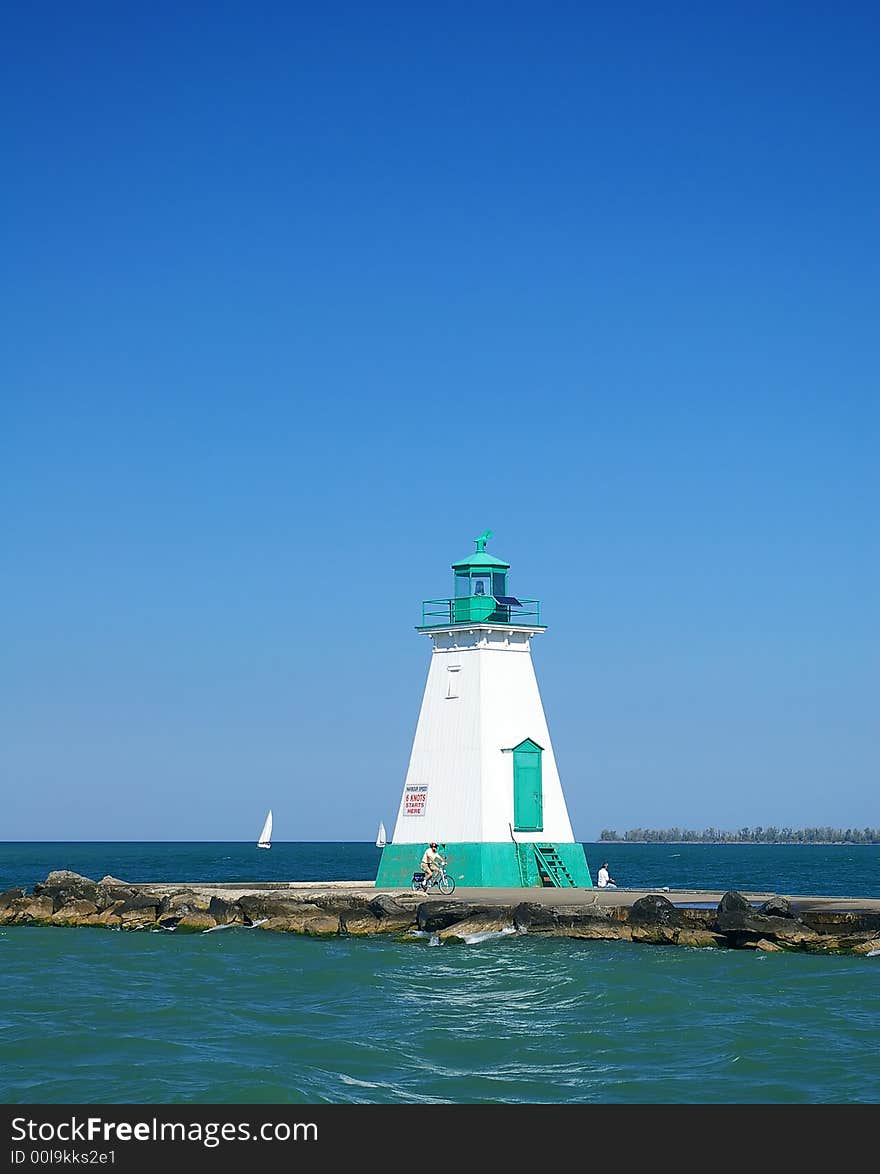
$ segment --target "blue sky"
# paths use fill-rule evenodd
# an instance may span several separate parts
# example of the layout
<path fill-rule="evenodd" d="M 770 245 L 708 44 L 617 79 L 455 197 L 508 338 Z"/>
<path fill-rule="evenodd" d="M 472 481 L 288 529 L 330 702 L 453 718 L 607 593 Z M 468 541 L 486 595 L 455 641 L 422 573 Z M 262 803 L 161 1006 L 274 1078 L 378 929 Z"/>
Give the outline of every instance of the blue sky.
<path fill-rule="evenodd" d="M 451 592 L 451 566 L 491 527 L 491 551 L 512 563 L 511 590 L 541 600 L 548 629 L 532 652 L 576 837 L 590 841 L 605 827 L 878 826 L 878 309 L 880 290 L 878 11 L 874 5 L 449 4 L 445 5 L 53 4 L 7 7 L 0 18 L 3 130 L 0 453 L 3 627 L 0 672 L 0 839 L 252 839 L 271 804 L 277 840 L 369 840 L 396 817 L 431 647 L 415 630 L 422 600 Z"/>

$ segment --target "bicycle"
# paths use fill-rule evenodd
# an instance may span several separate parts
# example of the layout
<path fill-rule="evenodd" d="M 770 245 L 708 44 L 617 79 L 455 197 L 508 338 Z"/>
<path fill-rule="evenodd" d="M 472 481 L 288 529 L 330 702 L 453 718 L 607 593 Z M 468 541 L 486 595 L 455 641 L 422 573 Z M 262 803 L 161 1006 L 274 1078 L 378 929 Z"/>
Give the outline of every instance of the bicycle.
<path fill-rule="evenodd" d="M 449 895 L 455 891 L 455 880 L 447 873 L 445 865 L 439 867 L 439 872 L 431 874 L 430 880 L 426 880 L 424 872 L 420 871 L 414 872 L 412 879 L 412 891 L 421 891 L 426 893 L 436 887 L 443 895 Z"/>

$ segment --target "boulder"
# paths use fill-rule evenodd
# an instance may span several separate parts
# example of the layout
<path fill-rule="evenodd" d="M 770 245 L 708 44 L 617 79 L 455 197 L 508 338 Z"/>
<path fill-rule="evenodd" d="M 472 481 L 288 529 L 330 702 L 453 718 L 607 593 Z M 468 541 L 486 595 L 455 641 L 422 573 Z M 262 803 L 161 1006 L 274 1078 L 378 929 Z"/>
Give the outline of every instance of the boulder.
<path fill-rule="evenodd" d="M 371 902 L 362 895 L 346 893 L 308 893 L 294 899 L 300 904 L 305 903 L 312 905 L 317 905 L 329 914 L 335 915 L 342 919 L 361 916 L 369 909 Z"/>
<path fill-rule="evenodd" d="M 34 896 L 47 896 L 51 898 L 56 911 L 72 900 L 87 900 L 98 906 L 96 881 L 68 870 L 57 870 L 49 873 L 45 881 L 34 885 Z"/>
<path fill-rule="evenodd" d="M 518 904 L 513 911 L 513 923 L 518 930 L 531 933 L 551 933 L 555 931 L 557 923 L 554 911 L 538 903 L 525 901 Z"/>
<path fill-rule="evenodd" d="M 722 897 L 717 907 L 716 915 L 718 919 L 727 918 L 745 917 L 753 912 L 753 908 L 749 900 L 742 894 L 737 891 L 728 891 Z"/>
<path fill-rule="evenodd" d="M 388 919 L 381 919 L 369 914 L 356 917 L 348 918 L 340 922 L 340 932 L 352 936 L 368 936 L 379 935 L 394 932 L 403 932 L 412 927 L 412 919 L 393 928 Z"/>
<path fill-rule="evenodd" d="M 10 907 L 14 901 L 27 895 L 24 887 L 15 887 L 0 893 L 0 910 Z"/>
<path fill-rule="evenodd" d="M 490 917 L 477 915 L 462 920 L 438 932 L 439 940 L 445 942 L 462 942 L 468 937 L 481 934 L 500 934 L 514 929 L 512 922 L 508 916 L 500 916 Z"/>
<path fill-rule="evenodd" d="M 858 933 L 854 934 L 817 934 L 814 939 L 805 942 L 803 947 L 811 952 L 840 954 L 867 955 L 874 949 L 880 948 L 880 939 L 869 934 Z"/>
<path fill-rule="evenodd" d="M 292 897 L 282 897 L 270 895 L 254 894 L 246 894 L 238 899 L 237 904 L 245 924 L 251 924 L 258 920 L 265 920 L 294 915 L 304 907 L 312 909 L 316 907 L 311 903 Z"/>
<path fill-rule="evenodd" d="M 724 936 L 704 929 L 685 926 L 643 923 L 631 926 L 631 940 L 637 943 L 659 945 L 689 946 L 693 948 L 716 948 L 729 945 Z"/>
<path fill-rule="evenodd" d="M 202 932 L 207 929 L 215 927 L 217 923 L 213 917 L 205 911 L 192 911 L 180 916 L 176 923 L 176 931 L 188 933 Z M 158 924 L 168 925 L 161 921 Z"/>
<path fill-rule="evenodd" d="M 116 910 L 114 915 L 118 921 L 120 928 L 131 929 L 153 928 L 156 923 L 156 915 L 159 908 L 155 905 L 138 908 L 127 908 L 123 905 Z"/>
<path fill-rule="evenodd" d="M 303 904 L 298 909 L 279 916 L 271 917 L 259 925 L 260 929 L 278 932 L 288 932 L 312 936 L 337 936 L 340 931 L 340 921 L 337 915 L 329 913 L 315 905 Z"/>
<path fill-rule="evenodd" d="M 645 922 L 630 925 L 631 941 L 645 944 L 662 945 L 676 945 L 681 931 L 679 927 L 657 923 L 649 923 Z"/>
<path fill-rule="evenodd" d="M 93 914 L 84 914 L 71 923 L 64 921 L 62 916 L 58 923 L 63 925 L 66 924 L 71 924 L 78 927 L 119 928 L 118 918 L 105 912 L 99 911 Z M 54 924 L 57 918 L 66 911 L 63 910 L 52 919 Z"/>
<path fill-rule="evenodd" d="M 794 918 L 795 914 L 793 910 L 790 902 L 787 898 L 780 896 L 773 896 L 764 902 L 757 908 L 756 913 L 761 915 L 782 918 Z"/>
<path fill-rule="evenodd" d="M 14 900 L 4 913 L 8 913 L 8 922 L 15 924 L 50 924 L 52 916 L 55 911 L 53 899 L 50 895 L 32 896 L 26 896 Z"/>
<path fill-rule="evenodd" d="M 576 928 L 588 922 L 608 922 L 619 918 L 619 911 L 613 908 L 601 906 L 588 899 L 581 904 L 556 908 L 532 901 L 524 901 L 517 904 L 512 911 L 513 921 L 517 928 L 532 933 L 542 933 L 555 934 L 569 926 Z"/>
<path fill-rule="evenodd" d="M 121 915 L 133 912 L 139 912 L 144 914 L 151 909 L 154 920 L 162 903 L 162 899 L 158 895 L 136 891 L 122 900 L 115 911 Z"/>
<path fill-rule="evenodd" d="M 117 914 L 117 909 L 121 902 L 115 902 L 105 909 L 100 910 L 95 914 L 89 916 L 85 919 L 85 923 L 91 925 L 118 928 L 120 927 L 120 920 Z"/>
<path fill-rule="evenodd" d="M 208 913 L 210 902 L 205 898 L 199 896 L 190 889 L 182 889 L 163 895 L 159 903 L 158 916 L 175 915 L 179 917 L 195 913 Z"/>
<path fill-rule="evenodd" d="M 781 898 L 766 902 L 756 910 L 740 892 L 728 891 L 717 906 L 716 929 L 728 938 L 728 943 L 735 947 L 754 946 L 758 940 L 769 940 L 791 948 L 798 948 L 815 939 L 817 935 L 796 917 L 787 901 Z M 777 915 L 760 911 L 767 908 L 781 910 Z"/>
<path fill-rule="evenodd" d="M 348 934 L 359 936 L 381 933 L 401 933 L 416 926 L 416 907 L 411 903 L 407 905 L 389 896 L 382 895 L 361 906 L 360 905 L 340 918 L 341 931 Z"/>
<path fill-rule="evenodd" d="M 216 895 L 211 897 L 207 911 L 217 924 L 235 924 L 242 922 L 242 915 L 236 903 L 227 901 Z"/>
<path fill-rule="evenodd" d="M 629 925 L 616 919 L 585 918 L 579 921 L 571 921 L 564 924 L 560 923 L 555 930 L 550 931 L 548 936 L 552 936 L 590 940 L 632 940 L 633 930 Z"/>
<path fill-rule="evenodd" d="M 15 923 L 19 903 L 27 898 L 26 890 L 21 887 L 7 890 L 0 895 L 0 925 Z"/>
<path fill-rule="evenodd" d="M 113 877 L 105 876 L 96 886 L 97 894 L 94 899 L 98 905 L 99 909 L 107 909 L 118 903 L 125 901 L 137 895 L 138 891 L 135 887 Z"/>
<path fill-rule="evenodd" d="M 417 907 L 416 924 L 420 930 L 430 933 L 438 933 L 456 923 L 472 917 L 481 916 L 487 918 L 498 917 L 498 906 L 473 904 L 469 902 L 448 902 L 440 900 L 430 900 L 421 902 Z"/>
<path fill-rule="evenodd" d="M 89 919 L 98 912 L 97 907 L 93 902 L 83 899 L 70 901 L 54 913 L 51 919 L 53 924 L 66 925 L 90 924 Z"/>
<path fill-rule="evenodd" d="M 688 929 L 679 929 L 676 944 L 680 946 L 689 946 L 695 948 L 717 948 L 727 945 L 723 936 L 707 930 L 686 928 Z"/>
<path fill-rule="evenodd" d="M 801 949 L 818 941 L 821 936 L 796 920 L 780 919 L 768 919 L 769 924 L 765 928 L 765 933 L 781 946 L 791 949 Z"/>
<path fill-rule="evenodd" d="M 688 922 L 682 911 L 678 910 L 668 898 L 659 894 L 649 894 L 636 900 L 629 910 L 627 921 L 634 927 L 638 926 L 643 927 L 687 928 Z"/>
<path fill-rule="evenodd" d="M 513 909 L 513 922 L 518 931 L 542 936 L 565 937 L 593 940 L 617 940 L 630 937 L 629 930 L 618 916 L 615 909 L 604 907 L 588 902 L 583 905 L 554 909 L 532 902 L 523 902 Z"/>
<path fill-rule="evenodd" d="M 411 901 L 408 905 L 393 895 L 381 894 L 368 902 L 368 907 L 376 917 L 391 917 L 395 918 L 406 915 L 414 919 L 414 908 Z"/>

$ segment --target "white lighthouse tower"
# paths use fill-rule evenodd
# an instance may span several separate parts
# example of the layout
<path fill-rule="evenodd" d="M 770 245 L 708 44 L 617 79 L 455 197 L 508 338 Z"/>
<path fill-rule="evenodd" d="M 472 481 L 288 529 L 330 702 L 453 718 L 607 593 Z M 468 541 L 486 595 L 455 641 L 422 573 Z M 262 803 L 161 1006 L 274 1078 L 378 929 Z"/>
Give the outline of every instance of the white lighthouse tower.
<path fill-rule="evenodd" d="M 424 601 L 419 631 L 432 639 L 432 657 L 392 840 L 384 847 L 376 880 L 376 887 L 408 887 L 426 844 L 437 840 L 459 887 L 593 887 L 583 847 L 574 839 L 531 658 L 531 638 L 543 632 L 539 601 L 509 595 L 508 576 L 510 565 L 486 552 L 489 530 L 475 540 L 476 552 L 454 566 L 454 594 L 449 598 Z"/>

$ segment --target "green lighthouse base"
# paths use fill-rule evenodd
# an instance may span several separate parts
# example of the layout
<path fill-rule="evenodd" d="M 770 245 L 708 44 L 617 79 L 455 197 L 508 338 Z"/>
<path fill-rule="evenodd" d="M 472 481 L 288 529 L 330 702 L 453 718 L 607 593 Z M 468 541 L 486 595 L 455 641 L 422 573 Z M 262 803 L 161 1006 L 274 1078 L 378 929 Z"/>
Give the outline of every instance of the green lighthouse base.
<path fill-rule="evenodd" d="M 439 851 L 447 862 L 447 870 L 459 887 L 510 888 L 570 887 L 577 888 L 592 888 L 593 884 L 582 843 L 513 843 L 509 841 L 496 843 L 439 843 Z M 418 871 L 425 844 L 389 844 L 383 849 L 375 884 L 377 888 L 410 888 L 414 871 Z"/>

